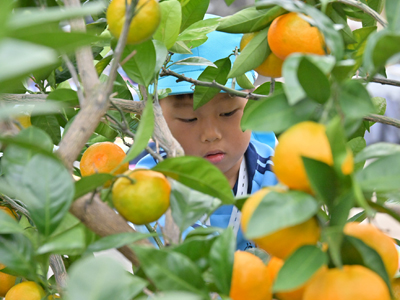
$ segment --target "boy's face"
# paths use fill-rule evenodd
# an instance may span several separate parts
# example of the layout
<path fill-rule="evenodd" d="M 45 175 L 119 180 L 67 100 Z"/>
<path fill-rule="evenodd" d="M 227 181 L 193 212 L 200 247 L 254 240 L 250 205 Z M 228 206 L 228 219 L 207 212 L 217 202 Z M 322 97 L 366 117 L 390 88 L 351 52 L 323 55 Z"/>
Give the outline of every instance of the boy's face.
<path fill-rule="evenodd" d="M 232 97 L 225 93 L 220 93 L 207 103 L 196 110 L 193 110 L 193 100 L 190 94 L 169 96 L 160 101 L 164 116 L 169 127 L 173 135 L 182 146 L 186 155 L 199 156 L 205 158 L 219 168 L 225 175 L 233 187 L 236 181 L 241 161 L 250 141 L 251 132 L 247 131 L 243 132 L 240 127 L 240 122 L 243 114 L 243 110 L 248 100 L 240 97 Z"/>

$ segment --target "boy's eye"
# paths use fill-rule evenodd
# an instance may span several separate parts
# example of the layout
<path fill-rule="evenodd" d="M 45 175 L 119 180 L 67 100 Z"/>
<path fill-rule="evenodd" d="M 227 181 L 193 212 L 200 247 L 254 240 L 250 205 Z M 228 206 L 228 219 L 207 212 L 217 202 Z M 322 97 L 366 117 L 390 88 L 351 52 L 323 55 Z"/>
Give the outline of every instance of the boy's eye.
<path fill-rule="evenodd" d="M 180 120 L 182 122 L 189 123 L 193 122 L 197 120 L 197 118 L 183 119 L 185 118 L 180 118 L 177 120 Z"/>
<path fill-rule="evenodd" d="M 228 117 L 233 115 L 239 110 L 237 109 L 234 110 L 230 112 L 224 113 L 221 114 L 221 116 Z"/>

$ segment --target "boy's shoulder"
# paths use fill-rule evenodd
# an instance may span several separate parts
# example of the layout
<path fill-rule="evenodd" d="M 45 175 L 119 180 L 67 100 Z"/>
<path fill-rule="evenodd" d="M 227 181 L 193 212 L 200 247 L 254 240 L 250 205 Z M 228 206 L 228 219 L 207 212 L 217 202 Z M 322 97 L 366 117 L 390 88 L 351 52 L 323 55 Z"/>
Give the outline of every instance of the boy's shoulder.
<path fill-rule="evenodd" d="M 261 142 L 261 141 L 252 136 L 250 140 L 249 146 L 245 154 L 248 175 L 251 180 L 249 183 L 249 193 L 252 194 L 258 190 L 263 187 L 277 184 L 277 180 L 272 170 L 272 157 L 274 153 L 274 149 L 276 142 L 275 134 L 271 135 L 270 143 Z M 272 140 L 272 136 L 275 139 L 275 140 Z"/>

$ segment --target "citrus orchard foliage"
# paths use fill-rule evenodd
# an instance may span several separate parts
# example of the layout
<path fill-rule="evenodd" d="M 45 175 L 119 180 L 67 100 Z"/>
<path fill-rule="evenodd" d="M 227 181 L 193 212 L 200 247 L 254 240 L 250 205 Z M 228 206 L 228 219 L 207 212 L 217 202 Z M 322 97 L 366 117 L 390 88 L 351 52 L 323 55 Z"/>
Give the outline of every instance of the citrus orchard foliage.
<path fill-rule="evenodd" d="M 389 299 L 391 291 L 397 297 L 398 256 L 392 239 L 369 225 L 353 225 L 354 221 L 372 220 L 377 212 L 385 213 L 400 221 L 399 216 L 386 204 L 399 201 L 400 150 L 397 145 L 383 143 L 367 146 L 363 135 L 376 122 L 384 122 L 385 99 L 371 96 L 366 86 L 371 80 L 398 85 L 384 80 L 386 66 L 398 61 L 400 51 L 399 0 L 341 0 L 333 1 L 263 0 L 223 18 L 203 19 L 210 5 L 208 0 L 131 1 L 133 16 L 125 47 L 120 39 L 126 11 L 125 1 L 114 0 L 105 6 L 97 1 L 86 1 L 82 7 L 71 7 L 69 1 L 35 1 L 0 1 L 0 167 L 0 206 L 12 207 L 16 213 L 11 215 L 0 209 L 0 263 L 6 273 L 0 271 L 0 287 L 7 300 L 23 286 L 33 286 L 41 299 L 60 293 L 62 299 L 127 299 L 246 299 L 253 293 L 257 297 L 285 299 Z M 254 89 L 243 74 L 254 68 L 265 76 L 282 77 L 281 82 L 265 82 L 250 94 L 241 123 L 242 129 L 264 132 L 275 131 L 279 141 L 274 157 L 270 158 L 279 181 L 279 188 L 267 188 L 247 198 L 233 196 L 230 184 L 217 168 L 202 158 L 179 157 L 162 126 L 158 100 L 168 94 L 169 90 L 153 91 L 159 76 L 165 76 L 172 64 L 207 66 L 201 77 L 207 79 L 206 87 L 233 78 L 244 90 Z M 216 31 L 245 34 L 239 49 L 232 49 L 233 63 L 210 62 L 198 56 L 177 62 L 176 53 L 189 54 L 207 40 L 207 34 Z M 198 223 L 222 205 L 235 205 L 242 213 L 242 229 L 259 248 L 237 253 L 234 230 L 209 227 Z M 152 136 L 157 142 L 155 159 L 160 161 L 154 170 L 127 172 L 129 162 L 144 149 Z M 107 249 L 120 249 L 134 265 L 134 276 L 113 260 L 91 255 Z M 84 18 L 89 21 L 85 33 L 65 26 L 69 19 Z M 133 223 L 146 225 L 152 234 L 126 232 Z M 26 111 L 30 112 L 30 125 L 14 119 Z M 166 211 L 166 225 L 145 223 L 155 220 Z M 138 87 L 114 72 L 120 66 Z M 355 18 L 359 19 L 361 28 L 352 30 L 346 22 Z M 121 137 L 130 149 L 125 153 L 114 142 Z M 49 266 L 66 281 L 47 277 Z M 211 89 L 202 96 L 202 104 L 211 100 Z M 74 51 L 87 46 L 95 62 L 84 51 Z M 159 248 L 152 247 L 148 239 L 157 241 Z M 361 212 L 350 218 L 353 208 Z M 225 87 L 226 92 L 244 96 Z M 178 75 L 177 82 L 189 79 Z M 399 120 L 389 120 L 398 127 Z M 27 77 L 34 82 L 26 85 Z M 158 153 L 163 147 L 166 155 Z"/>

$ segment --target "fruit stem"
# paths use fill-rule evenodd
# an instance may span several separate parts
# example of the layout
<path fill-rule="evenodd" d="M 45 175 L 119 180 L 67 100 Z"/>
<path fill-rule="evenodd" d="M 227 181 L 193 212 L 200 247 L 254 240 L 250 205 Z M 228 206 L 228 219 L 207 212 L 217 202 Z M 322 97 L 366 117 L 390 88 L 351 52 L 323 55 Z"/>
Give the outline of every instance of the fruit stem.
<path fill-rule="evenodd" d="M 162 242 L 158 236 L 159 235 L 155 235 L 154 237 L 153 235 L 153 238 L 156 243 L 160 249 L 164 247 L 164 246 Z M 145 225 L 147 229 L 150 233 L 155 233 L 157 234 L 156 230 L 154 230 L 154 229 L 150 224 L 146 223 Z"/>

